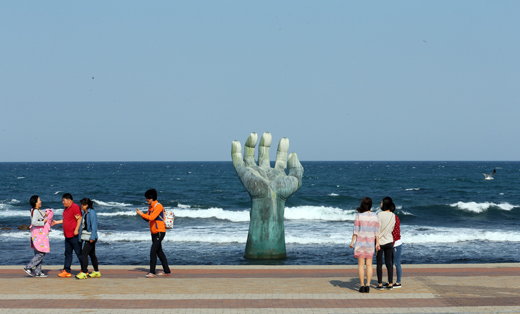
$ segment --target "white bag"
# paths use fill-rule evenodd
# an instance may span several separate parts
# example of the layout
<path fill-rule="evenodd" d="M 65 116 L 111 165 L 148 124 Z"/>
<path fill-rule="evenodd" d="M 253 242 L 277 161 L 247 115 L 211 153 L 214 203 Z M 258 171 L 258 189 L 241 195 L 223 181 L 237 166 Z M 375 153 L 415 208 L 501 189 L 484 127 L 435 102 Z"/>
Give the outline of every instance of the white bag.
<path fill-rule="evenodd" d="M 164 210 L 164 216 L 165 228 L 167 229 L 171 229 L 173 228 L 175 216 L 172 210 Z"/>

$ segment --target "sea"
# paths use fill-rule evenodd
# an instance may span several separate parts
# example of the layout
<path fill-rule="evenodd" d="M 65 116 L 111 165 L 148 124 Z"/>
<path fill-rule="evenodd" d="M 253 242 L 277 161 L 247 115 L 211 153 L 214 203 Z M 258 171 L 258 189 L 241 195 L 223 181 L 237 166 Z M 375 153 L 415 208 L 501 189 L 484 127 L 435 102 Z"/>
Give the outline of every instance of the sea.
<path fill-rule="evenodd" d="M 99 222 L 99 240 L 95 248 L 101 265 L 148 265 L 151 238 L 148 224 L 135 214 L 136 208 L 147 210 L 144 192 L 152 187 L 158 190 L 158 200 L 165 208 L 173 210 L 176 217 L 174 228 L 168 231 L 162 245 L 170 265 L 357 265 L 350 246 L 357 207 L 363 197 L 370 197 L 373 201 L 372 211 L 378 212 L 382 198 L 391 196 L 397 207 L 396 213 L 401 221 L 402 264 L 502 263 L 520 262 L 520 162 L 402 161 L 315 161 L 301 162 L 304 168 L 303 185 L 285 204 L 285 225 L 287 258 L 279 260 L 251 260 L 243 257 L 248 232 L 251 201 L 249 195 L 240 182 L 230 162 L 68 162 L 0 163 L 0 265 L 26 265 L 34 255 L 30 247 L 30 231 L 17 229 L 22 225 L 30 225 L 30 196 L 40 195 L 43 209 L 52 208 L 58 220 L 63 214 L 62 194 L 71 193 L 76 203 L 83 197 L 92 198 Z M 50 235 L 51 252 L 44 258 L 44 265 L 62 265 L 64 260 L 63 232 L 60 226 L 54 226 Z M 496 168 L 495 180 L 484 180 L 482 173 L 490 173 Z M 73 265 L 80 264 L 74 256 Z"/>

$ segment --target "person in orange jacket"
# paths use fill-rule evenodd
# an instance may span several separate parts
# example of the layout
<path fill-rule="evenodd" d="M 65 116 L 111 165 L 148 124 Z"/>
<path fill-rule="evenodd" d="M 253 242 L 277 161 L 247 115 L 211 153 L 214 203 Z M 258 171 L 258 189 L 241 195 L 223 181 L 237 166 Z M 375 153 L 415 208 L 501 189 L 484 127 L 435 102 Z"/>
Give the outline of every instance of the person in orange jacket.
<path fill-rule="evenodd" d="M 150 272 L 144 277 L 151 278 L 156 277 L 156 275 L 163 276 L 168 276 L 171 272 L 165 255 L 162 249 L 162 240 L 164 239 L 166 231 L 164 220 L 164 208 L 157 200 L 157 191 L 154 189 L 150 189 L 145 192 L 145 198 L 149 206 L 148 211 L 146 214 L 137 208 L 135 212 L 145 220 L 149 222 L 152 239 L 152 245 L 150 253 Z M 156 274 L 157 256 L 160 260 L 163 267 L 163 271 Z"/>

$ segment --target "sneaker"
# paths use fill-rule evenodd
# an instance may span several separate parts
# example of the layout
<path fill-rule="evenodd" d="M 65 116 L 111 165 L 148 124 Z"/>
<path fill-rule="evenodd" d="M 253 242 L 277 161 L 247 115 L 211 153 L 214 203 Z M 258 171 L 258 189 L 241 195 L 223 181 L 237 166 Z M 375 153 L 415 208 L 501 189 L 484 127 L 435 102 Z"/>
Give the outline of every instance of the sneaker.
<path fill-rule="evenodd" d="M 89 277 L 93 278 L 97 278 L 101 277 L 101 275 L 99 271 L 95 271 L 91 273 L 90 272 Z"/>
<path fill-rule="evenodd" d="M 380 290 L 384 290 L 384 287 L 381 285 L 380 287 L 379 285 L 375 287 L 377 288 L 375 289 Z"/>
<path fill-rule="evenodd" d="M 81 272 L 79 274 L 75 276 L 77 279 L 87 279 L 88 277 L 87 273 Z"/>
<path fill-rule="evenodd" d="M 71 277 L 71 273 L 69 273 L 65 270 L 62 270 L 62 272 L 58 274 L 58 276 L 63 278 L 70 277 Z"/>
<path fill-rule="evenodd" d="M 32 277 L 35 275 L 33 274 L 31 269 L 27 269 L 25 266 L 23 269 L 25 272 L 26 273 L 30 276 Z"/>
<path fill-rule="evenodd" d="M 40 278 L 45 278 L 49 276 L 47 275 L 42 272 L 42 273 L 36 275 L 33 277 Z"/>
<path fill-rule="evenodd" d="M 403 286 L 400 284 L 394 284 L 393 287 L 396 288 L 400 288 Z"/>
<path fill-rule="evenodd" d="M 392 286 L 387 285 L 385 288 L 389 290 L 393 290 L 394 287 Z"/>

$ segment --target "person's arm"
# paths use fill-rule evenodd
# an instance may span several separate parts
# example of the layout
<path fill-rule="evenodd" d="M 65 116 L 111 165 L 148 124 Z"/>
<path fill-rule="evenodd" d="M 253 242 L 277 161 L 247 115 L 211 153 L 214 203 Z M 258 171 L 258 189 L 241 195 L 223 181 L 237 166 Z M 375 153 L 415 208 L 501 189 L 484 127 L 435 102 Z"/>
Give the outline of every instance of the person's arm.
<path fill-rule="evenodd" d="M 63 219 L 61 220 L 53 220 L 51 224 L 51 226 L 53 226 L 59 224 L 63 224 Z"/>
<path fill-rule="evenodd" d="M 159 215 L 163 210 L 163 208 L 162 204 L 157 204 L 152 210 L 150 214 L 149 215 L 147 214 L 142 213 L 141 217 L 144 219 L 149 221 L 156 220 Z"/>
<path fill-rule="evenodd" d="M 352 239 L 350 246 L 350 248 L 353 248 L 355 242 L 357 238 L 357 236 L 360 231 L 360 223 L 359 216 L 357 213 L 355 219 L 354 223 L 354 227 Z"/>
<path fill-rule="evenodd" d="M 97 214 L 94 212 L 96 211 L 92 211 L 89 216 L 90 216 L 91 224 L 91 234 L 90 241 L 91 243 L 95 241 L 98 237 L 97 232 Z"/>
<path fill-rule="evenodd" d="M 375 225 L 375 233 L 374 231 L 375 238 L 375 247 L 376 251 L 378 251 L 380 250 L 379 237 L 379 219 L 377 219 Z"/>
<path fill-rule="evenodd" d="M 81 213 L 82 212 L 77 212 L 79 213 L 74 213 L 74 216 L 76 220 L 77 224 L 74 231 L 74 236 L 77 236 L 79 234 L 79 230 L 81 223 L 82 218 Z"/>
<path fill-rule="evenodd" d="M 356 240 L 357 236 L 355 233 L 352 237 L 352 242 L 351 240 L 350 248 L 353 248 L 354 244 Z"/>

